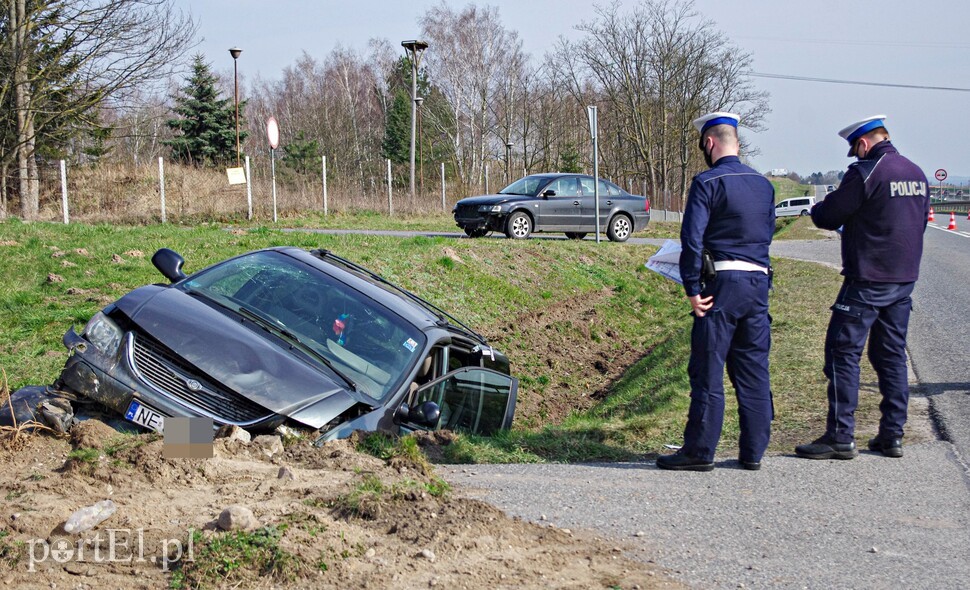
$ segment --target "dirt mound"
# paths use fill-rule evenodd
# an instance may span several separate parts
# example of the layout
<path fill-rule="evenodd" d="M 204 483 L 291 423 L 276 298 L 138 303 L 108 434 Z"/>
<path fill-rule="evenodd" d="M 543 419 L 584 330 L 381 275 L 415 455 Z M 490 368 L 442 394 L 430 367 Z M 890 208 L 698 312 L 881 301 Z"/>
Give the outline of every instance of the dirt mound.
<path fill-rule="evenodd" d="M 350 441 L 335 441 L 318 448 L 299 441 L 272 458 L 252 443 L 216 440 L 212 459 L 166 459 L 158 435 L 121 435 L 91 419 L 74 428 L 69 439 L 35 434 L 21 440 L 18 450 L 0 444 L 0 483 L 7 502 L 0 516 L 0 578 L 13 587 L 155 587 L 402 588 L 428 587 L 507 588 L 549 588 L 672 587 L 645 564 L 624 558 L 622 551 L 600 540 L 510 519 L 492 506 L 455 495 L 441 479 L 398 456 L 386 461 L 358 452 Z M 118 510 L 100 525 L 77 536 L 64 533 L 62 525 L 74 511 L 110 498 Z M 250 508 L 262 526 L 251 532 L 217 530 L 215 522 L 223 509 L 235 503 Z M 109 529 L 114 531 L 116 559 L 108 559 Z M 443 444 L 448 435 L 426 435 L 426 443 Z"/>

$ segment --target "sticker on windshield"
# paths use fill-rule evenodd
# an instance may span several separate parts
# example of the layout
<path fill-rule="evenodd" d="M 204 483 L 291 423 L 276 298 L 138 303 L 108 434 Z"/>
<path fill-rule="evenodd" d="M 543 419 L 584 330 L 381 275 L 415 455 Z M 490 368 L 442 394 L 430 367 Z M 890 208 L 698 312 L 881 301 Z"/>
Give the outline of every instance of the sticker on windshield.
<path fill-rule="evenodd" d="M 410 352 L 414 352 L 416 348 L 417 344 L 417 343 L 414 339 L 410 338 L 408 338 L 403 344 L 403 346 L 409 350 Z"/>

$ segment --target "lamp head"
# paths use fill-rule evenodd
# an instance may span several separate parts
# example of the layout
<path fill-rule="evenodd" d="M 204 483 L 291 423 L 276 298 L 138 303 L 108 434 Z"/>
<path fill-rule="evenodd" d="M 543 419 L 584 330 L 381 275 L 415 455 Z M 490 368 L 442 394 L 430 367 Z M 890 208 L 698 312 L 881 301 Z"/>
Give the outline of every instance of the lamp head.
<path fill-rule="evenodd" d="M 231 55 L 234 60 L 238 59 L 239 55 L 242 53 L 242 49 L 241 49 L 237 47 L 234 47 L 229 49 L 229 51 Z"/>

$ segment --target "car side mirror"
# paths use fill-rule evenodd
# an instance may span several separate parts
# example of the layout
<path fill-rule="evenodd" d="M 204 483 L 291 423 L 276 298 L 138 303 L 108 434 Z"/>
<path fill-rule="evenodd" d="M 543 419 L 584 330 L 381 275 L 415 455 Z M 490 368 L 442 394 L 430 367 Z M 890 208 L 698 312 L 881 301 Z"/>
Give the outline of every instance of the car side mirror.
<path fill-rule="evenodd" d="M 176 252 L 167 248 L 161 248 L 153 256 L 151 260 L 152 264 L 167 278 L 173 283 L 183 279 L 187 276 L 182 270 L 184 259 Z"/>
<path fill-rule="evenodd" d="M 437 403 L 429 400 L 422 403 L 415 408 L 411 408 L 408 413 L 408 422 L 422 426 L 432 428 L 436 426 L 440 418 L 440 409 Z"/>
<path fill-rule="evenodd" d="M 548 190 L 543 191 L 540 196 L 545 197 L 549 197 L 556 196 L 556 194 L 555 190 L 551 189 L 546 189 Z"/>

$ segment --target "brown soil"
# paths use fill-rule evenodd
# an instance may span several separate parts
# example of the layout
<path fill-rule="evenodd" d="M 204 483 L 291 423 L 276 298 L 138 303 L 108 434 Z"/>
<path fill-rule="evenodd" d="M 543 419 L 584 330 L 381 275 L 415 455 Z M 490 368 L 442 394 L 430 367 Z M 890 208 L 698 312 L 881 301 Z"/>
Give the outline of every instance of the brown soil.
<path fill-rule="evenodd" d="M 388 462 L 357 452 L 350 441 L 338 441 L 317 449 L 303 442 L 289 446 L 282 455 L 269 459 L 256 445 L 217 439 L 212 459 L 164 459 L 161 441 L 155 435 L 123 436 L 98 421 L 85 421 L 63 439 L 44 434 L 14 436 L 4 432 L 0 447 L 0 493 L 5 499 L 0 510 L 0 579 L 11 588 L 156 588 L 169 586 L 174 574 L 182 587 L 299 588 L 680 588 L 652 566 L 626 557 L 624 547 L 591 536 L 511 519 L 489 505 L 450 493 L 432 494 L 437 478 L 426 467 L 397 459 Z M 254 569 L 255 559 L 243 561 L 238 569 L 204 575 L 223 562 L 206 554 L 216 541 L 235 535 L 215 530 L 215 522 L 224 508 L 235 503 L 250 508 L 262 525 L 281 532 L 274 567 Z M 94 529 L 74 536 L 64 532 L 63 523 L 77 509 L 111 498 L 118 511 Z M 167 572 L 155 561 L 165 553 L 174 558 L 176 541 L 186 546 L 190 528 L 203 533 L 193 546 L 193 561 L 169 564 L 177 573 Z M 71 554 L 59 563 L 51 553 L 44 559 L 44 543 L 53 544 L 66 538 Z M 111 529 L 119 543 L 114 562 L 105 559 Z M 381 493 L 360 494 L 363 485 L 380 485 Z M 293 478 L 279 476 L 282 465 L 289 469 Z M 69 454 L 76 449 L 99 449 L 100 453 L 90 452 Z"/>

